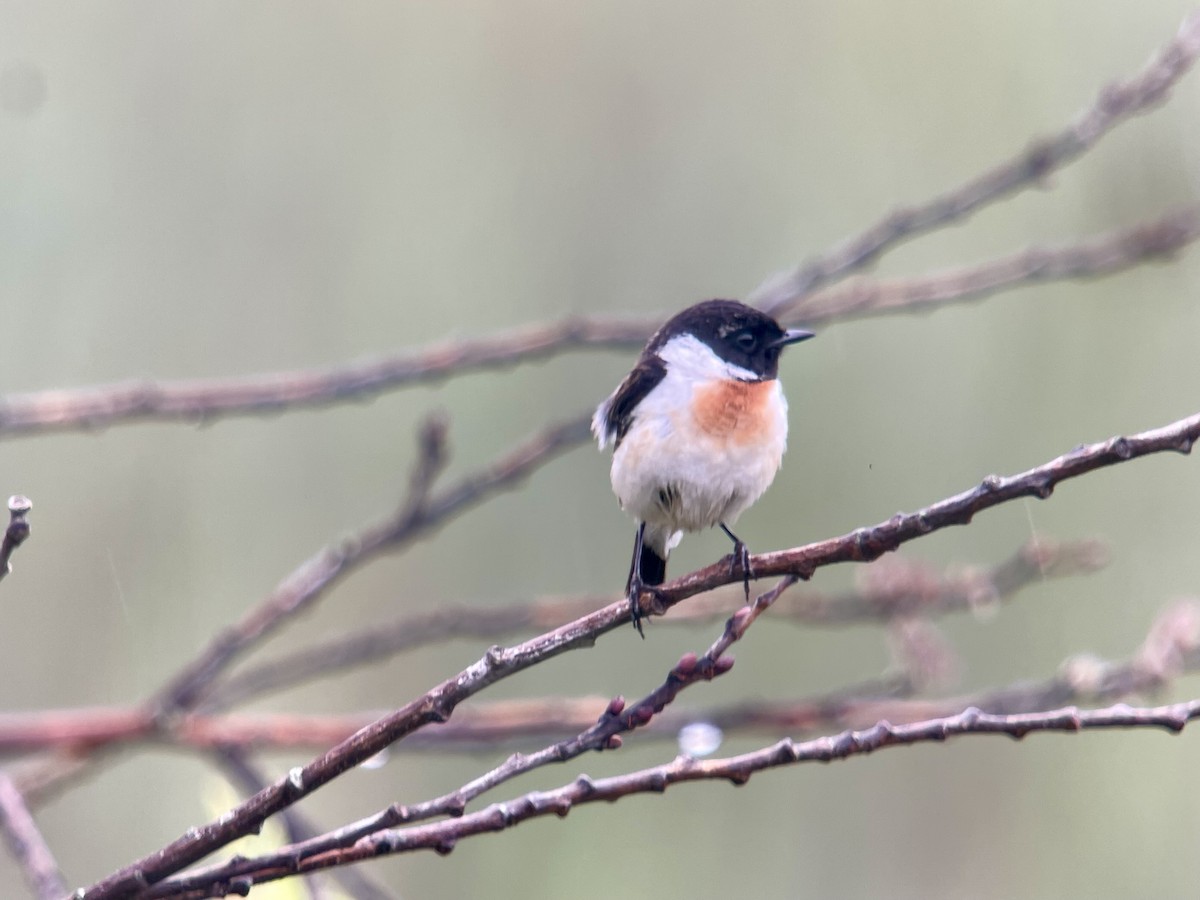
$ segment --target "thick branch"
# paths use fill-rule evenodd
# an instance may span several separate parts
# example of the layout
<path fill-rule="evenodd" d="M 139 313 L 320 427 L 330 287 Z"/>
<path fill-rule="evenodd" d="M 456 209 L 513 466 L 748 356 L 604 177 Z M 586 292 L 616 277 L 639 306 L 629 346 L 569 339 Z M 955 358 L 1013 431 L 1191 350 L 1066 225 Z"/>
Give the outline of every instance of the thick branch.
<path fill-rule="evenodd" d="M 377 361 L 366 361 L 322 369 L 264 373 L 234 378 L 165 382 L 135 382 L 94 387 L 49 390 L 8 396 L 0 400 L 0 436 L 11 437 L 67 430 L 91 430 L 144 420 L 204 422 L 223 417 L 257 415 L 369 398 L 386 391 L 482 369 L 515 365 L 578 347 L 627 349 L 640 346 L 654 327 L 651 322 L 572 318 L 553 325 L 528 327 L 485 338 L 444 343 Z"/>
<path fill-rule="evenodd" d="M 1188 454 L 1200 434 L 1200 412 L 1161 428 L 1082 446 L 1045 464 L 1009 477 L 990 475 L 976 487 L 912 513 L 898 513 L 888 521 L 838 537 L 801 547 L 754 556 L 751 561 L 754 577 L 793 576 L 806 580 L 820 567 L 843 562 L 869 562 L 907 542 L 941 528 L 968 524 L 976 513 L 1021 497 L 1048 498 L 1060 482 L 1112 465 L 1147 455 L 1168 451 Z M 667 583 L 652 596 L 643 595 L 643 612 L 659 614 L 689 596 L 742 579 L 741 572 L 731 572 L 731 557 Z M 620 612 L 620 602 L 609 609 Z M 652 601 L 652 608 L 647 610 L 645 600 Z"/>

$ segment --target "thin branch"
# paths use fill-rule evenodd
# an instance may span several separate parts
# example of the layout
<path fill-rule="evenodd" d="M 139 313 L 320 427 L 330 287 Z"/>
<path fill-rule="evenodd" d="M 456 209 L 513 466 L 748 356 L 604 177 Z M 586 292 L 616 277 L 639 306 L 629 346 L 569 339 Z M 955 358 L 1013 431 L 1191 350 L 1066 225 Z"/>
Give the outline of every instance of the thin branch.
<path fill-rule="evenodd" d="M 1029 585 L 1051 579 L 1096 571 L 1107 563 L 1107 551 L 1098 541 L 1058 542 L 1041 538 L 1027 542 L 1006 561 L 989 568 L 955 566 L 943 573 L 933 572 L 923 565 L 896 558 L 892 565 L 883 566 L 862 589 L 831 595 L 811 589 L 779 599 L 771 619 L 809 625 L 841 625 L 867 620 L 886 620 L 896 616 L 937 615 L 960 610 L 977 610 L 1002 602 Z M 227 677 L 213 689 L 203 707 L 208 710 L 228 708 L 264 694 L 352 668 L 364 666 L 431 643 L 457 638 L 496 640 L 515 633 L 554 628 L 613 601 L 612 595 L 546 599 L 492 608 L 441 604 L 436 611 L 408 616 L 299 649 Z M 664 621 L 673 624 L 707 622 L 726 615 L 744 602 L 742 589 L 718 590 L 673 609 Z"/>
<path fill-rule="evenodd" d="M 26 880 L 37 896 L 43 900 L 57 900 L 67 893 L 66 884 L 50 849 L 34 820 L 20 792 L 6 773 L 0 771 L 0 833 L 20 867 Z"/>
<path fill-rule="evenodd" d="M 508 367 L 574 350 L 636 350 L 658 326 L 662 318 L 622 319 L 576 317 L 548 326 L 534 326 L 485 338 L 445 343 L 376 362 L 348 364 L 319 370 L 263 373 L 240 378 L 136 383 L 32 392 L 0 398 L 0 439 L 71 430 L 90 430 L 147 420 L 208 422 L 218 418 L 258 415 L 366 399 L 418 383 L 445 379 L 489 368 Z M 1115 230 L 1078 244 L 1034 248 L 986 262 L 922 276 L 888 280 L 861 279 L 845 287 L 816 292 L 817 287 L 844 273 L 832 271 L 804 293 L 789 292 L 770 303 L 770 312 L 788 323 L 822 324 L 843 319 L 916 310 L 977 299 L 1029 283 L 1100 277 L 1175 254 L 1198 237 L 1197 210 L 1190 206 L 1128 228 Z M 837 250 L 820 259 L 836 259 Z"/>
<path fill-rule="evenodd" d="M 882 721 L 870 728 L 802 742 L 786 739 L 761 749 L 733 757 L 705 760 L 680 755 L 669 763 L 609 778 L 595 779 L 582 775 L 555 790 L 532 792 L 457 818 L 379 832 L 350 847 L 298 859 L 292 847 L 255 859 L 237 859 L 165 881 L 138 895 L 145 898 L 179 897 L 196 898 L 248 892 L 252 885 L 319 869 L 425 848 L 448 854 L 464 838 L 504 830 L 544 815 L 566 816 L 575 807 L 590 803 L 616 801 L 635 794 L 661 793 L 674 784 L 702 781 L 727 781 L 736 786 L 744 785 L 758 771 L 801 763 L 838 761 L 892 747 L 944 742 L 947 738 L 970 735 L 1005 735 L 1017 740 L 1035 732 L 1077 733 L 1085 730 L 1152 728 L 1178 733 L 1200 714 L 1200 699 L 1166 706 L 1136 709 L 1122 703 L 1105 709 L 1081 710 L 1073 706 L 1047 712 L 995 716 L 970 707 L 957 715 L 902 725 Z"/>
<path fill-rule="evenodd" d="M 555 324 L 527 327 L 484 338 L 446 342 L 380 360 L 353 363 L 321 369 L 263 373 L 241 377 L 159 382 L 143 381 L 80 388 L 39 391 L 0 398 L 0 438 L 73 430 L 96 430 L 114 425 L 150 420 L 206 423 L 218 418 L 259 415 L 370 398 L 387 391 L 485 369 L 512 366 L 576 348 L 627 349 L 640 347 L 655 326 L 648 320 L 587 319 L 576 317 Z"/>
<path fill-rule="evenodd" d="M 446 721 L 460 703 L 498 681 L 572 649 L 591 645 L 600 635 L 629 622 L 629 605 L 620 601 L 545 634 L 508 648 L 493 647 L 476 663 L 311 761 L 210 823 L 192 829 L 162 849 L 123 868 L 80 893 L 78 900 L 126 897 L 169 876 L 261 826 L 263 821 L 399 740 L 430 723 Z M 943 528 L 968 522 L 976 513 L 1017 498 L 1027 496 L 1048 497 L 1057 483 L 1101 468 L 1162 451 L 1189 452 L 1200 433 L 1200 413 L 1151 431 L 1083 446 L 1044 465 L 1007 478 L 989 476 L 980 486 L 910 514 L 899 514 L 878 525 L 804 547 L 755 556 L 752 561 L 755 577 L 789 576 L 785 581 L 810 577 L 819 568 L 839 562 L 872 560 L 904 543 Z M 743 578 L 726 560 L 672 581 L 651 598 L 657 613 L 699 592 Z"/>
<path fill-rule="evenodd" d="M 982 207 L 1030 187 L 1043 185 L 1053 172 L 1077 160 L 1118 124 L 1163 103 L 1178 80 L 1191 68 L 1200 52 L 1200 14 L 1193 13 L 1184 20 L 1175 38 L 1161 48 L 1141 71 L 1128 80 L 1113 83 L 1101 90 L 1095 102 L 1062 131 L 1033 143 L 1023 152 L 951 190 L 920 204 L 895 210 L 857 236 L 792 271 L 776 274 L 750 293 L 749 300 L 771 314 L 783 309 L 821 286 L 874 263 L 879 257 L 902 243 L 929 232 L 962 221 Z"/>
<path fill-rule="evenodd" d="M 153 704 L 159 715 L 189 708 L 198 702 L 211 683 L 228 665 L 300 611 L 310 608 L 333 584 L 379 553 L 392 551 L 428 535 L 460 511 L 514 485 L 562 452 L 586 439 L 588 424 L 583 418 L 550 427 L 485 468 L 430 496 L 427 482 L 443 465 L 442 437 L 431 434 L 441 426 L 427 426 L 421 455 L 412 477 L 409 496 L 394 515 L 318 552 L 295 569 L 265 600 L 214 639 L 206 649 L 168 682 Z"/>
<path fill-rule="evenodd" d="M 8 507 L 10 514 L 10 521 L 0 542 L 0 580 L 11 572 L 11 557 L 16 550 L 30 536 L 30 526 L 26 518 L 32 507 L 31 500 L 21 495 L 12 495 L 8 501 Z"/>
<path fill-rule="evenodd" d="M 426 512 L 430 494 L 436 481 L 444 471 L 449 461 L 447 442 L 448 421 L 443 415 L 434 415 L 427 418 L 420 428 L 418 434 L 418 459 L 413 469 L 405 502 L 396 518 L 398 523 L 417 523 Z M 412 526 L 398 524 L 397 530 Z"/>
<path fill-rule="evenodd" d="M 527 327 L 487 338 L 444 343 L 397 356 L 316 370 L 267 373 L 236 378 L 165 382 L 140 381 L 96 387 L 51 390 L 11 395 L 0 401 L 0 438 L 67 430 L 86 430 L 145 420 L 206 422 L 219 417 L 256 415 L 369 398 L 386 391 L 483 369 L 510 366 L 573 349 L 637 349 L 658 323 L 652 320 L 607 320 L 576 317 L 552 325 Z M 1104 87 L 1094 103 L 1061 132 L 1034 143 L 1017 156 L 924 203 L 895 210 L 869 228 L 796 269 L 773 276 L 749 294 L 748 301 L 778 315 L 821 286 L 866 267 L 902 242 L 960 221 L 981 208 L 1018 191 L 1043 184 L 1052 173 L 1078 159 L 1118 124 L 1163 102 L 1200 53 L 1200 15 L 1185 18 L 1177 35 L 1133 78 Z"/>
<path fill-rule="evenodd" d="M 812 324 L 893 313 L 917 312 L 947 305 L 982 299 L 1000 291 L 1034 283 L 1104 277 L 1150 261 L 1169 258 L 1200 237 L 1200 206 L 1190 206 L 1127 228 L 1114 230 L 1081 242 L 1054 247 L 1036 247 L 981 263 L 914 277 L 887 279 L 858 278 L 845 284 L 798 297 L 776 311 L 782 320 Z"/>

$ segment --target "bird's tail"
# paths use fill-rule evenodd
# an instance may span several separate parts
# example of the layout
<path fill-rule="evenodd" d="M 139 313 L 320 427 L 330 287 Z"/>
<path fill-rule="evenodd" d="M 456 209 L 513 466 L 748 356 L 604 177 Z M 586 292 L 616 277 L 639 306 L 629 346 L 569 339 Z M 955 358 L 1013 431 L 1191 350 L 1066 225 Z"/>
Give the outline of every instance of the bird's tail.
<path fill-rule="evenodd" d="M 645 585 L 654 586 L 664 584 L 666 573 L 666 559 L 655 549 L 647 543 L 643 543 L 640 556 L 640 571 L 642 580 Z"/>
<path fill-rule="evenodd" d="M 639 573 L 643 586 L 656 586 L 664 583 L 666 575 L 667 557 L 670 550 L 678 544 L 681 533 L 662 530 L 653 526 L 645 527 L 639 548 L 635 543 L 635 557 L 631 563 L 630 571 L 626 586 L 628 592 L 635 570 Z"/>

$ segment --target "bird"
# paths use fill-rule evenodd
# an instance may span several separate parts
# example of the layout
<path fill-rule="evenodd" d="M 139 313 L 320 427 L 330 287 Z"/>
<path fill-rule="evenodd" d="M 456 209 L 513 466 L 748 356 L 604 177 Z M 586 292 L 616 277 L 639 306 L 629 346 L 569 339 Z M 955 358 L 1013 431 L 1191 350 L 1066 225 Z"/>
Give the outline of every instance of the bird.
<path fill-rule="evenodd" d="M 696 303 L 673 316 L 650 338 L 630 373 L 596 409 L 590 426 L 601 450 L 612 444 L 611 485 L 622 509 L 638 522 L 626 590 L 633 626 L 644 639 L 640 598 L 643 591 L 665 582 L 667 556 L 685 533 L 720 527 L 734 543 L 731 574 L 740 566 L 748 601 L 751 572 L 748 548 L 729 528 L 772 484 L 785 452 L 788 430 L 787 403 L 777 376 L 781 350 L 815 336 L 811 331 L 783 328 L 772 316 L 737 301 L 717 299 Z"/>

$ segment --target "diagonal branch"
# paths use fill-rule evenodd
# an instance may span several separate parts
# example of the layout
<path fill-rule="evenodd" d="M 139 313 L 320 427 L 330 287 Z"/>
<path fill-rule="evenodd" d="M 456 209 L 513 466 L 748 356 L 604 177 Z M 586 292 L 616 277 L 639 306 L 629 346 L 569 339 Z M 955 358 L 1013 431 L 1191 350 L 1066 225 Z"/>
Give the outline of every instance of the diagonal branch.
<path fill-rule="evenodd" d="M 951 304 L 982 299 L 998 292 L 1033 283 L 1103 277 L 1152 260 L 1169 258 L 1200 237 L 1200 206 L 1189 206 L 1130 227 L 1113 230 L 1086 241 L 1054 247 L 1034 247 L 986 262 L 913 277 L 890 279 L 860 278 L 842 285 L 798 297 L 775 311 L 782 320 L 811 324 L 903 312 L 917 312 Z"/>
<path fill-rule="evenodd" d="M 228 779 L 236 785 L 241 793 L 256 793 L 266 783 L 243 750 L 228 746 L 215 749 L 214 757 Z M 333 876 L 351 896 L 359 900 L 388 900 L 392 895 L 373 882 L 355 868 L 344 867 L 334 871 Z M 295 809 L 286 811 L 282 816 L 289 843 L 294 843 L 308 839 L 318 834 L 319 829 Z M 310 895 L 318 899 L 322 893 L 315 887 L 310 887 Z"/>
<path fill-rule="evenodd" d="M 473 665 L 301 767 L 297 768 L 215 821 L 189 831 L 162 849 L 125 867 L 79 894 L 79 900 L 125 897 L 159 881 L 261 826 L 262 822 L 398 740 L 431 723 L 446 721 L 458 704 L 496 682 L 570 650 L 590 645 L 601 635 L 629 621 L 629 604 L 620 601 L 549 632 L 509 648 L 493 647 Z M 1080 447 L 1041 466 L 1011 477 L 988 476 L 979 486 L 910 514 L 900 514 L 875 526 L 799 548 L 755 556 L 752 563 L 756 577 L 809 578 L 819 568 L 841 562 L 872 560 L 904 543 L 951 525 L 965 524 L 978 512 L 1024 496 L 1048 497 L 1057 483 L 1098 469 L 1163 451 L 1187 453 L 1200 435 L 1200 413 L 1159 428 Z M 731 573 L 729 558 L 669 583 L 653 598 L 656 613 L 701 591 L 742 578 L 741 572 Z"/>
<path fill-rule="evenodd" d="M 1117 437 L 1080 447 L 1045 464 L 1009 477 L 990 475 L 976 487 L 912 513 L 898 513 L 885 522 L 838 537 L 797 548 L 752 556 L 753 577 L 793 576 L 806 581 L 818 568 L 842 562 L 869 562 L 909 541 L 944 527 L 968 524 L 976 513 L 1024 496 L 1047 499 L 1059 483 L 1095 470 L 1150 454 L 1165 452 L 1189 453 L 1195 441 L 1200 438 L 1200 412 L 1168 425 L 1126 437 Z M 660 614 L 686 598 L 742 578 L 741 571 L 731 571 L 732 557 L 727 558 L 677 579 L 656 590 L 653 596 L 642 598 L 643 613 Z M 609 609 L 620 612 L 620 602 Z M 652 607 L 647 609 L 645 600 L 650 599 Z"/>
<path fill-rule="evenodd" d="M 362 839 L 356 845 L 297 860 L 288 847 L 261 859 L 237 859 L 165 881 L 139 895 L 144 898 L 221 896 L 227 892 L 247 893 L 252 885 L 301 873 L 389 855 L 431 849 L 443 854 L 451 851 L 463 838 L 506 830 L 529 820 L 549 815 L 564 817 L 577 806 L 598 802 L 612 802 L 634 794 L 659 793 L 678 783 L 723 780 L 740 787 L 759 771 L 802 763 L 842 760 L 893 747 L 945 742 L 950 737 L 973 735 L 1004 735 L 1018 740 L 1034 732 L 1078 733 L 1084 730 L 1158 728 L 1176 734 L 1200 715 L 1200 699 L 1166 706 L 1135 709 L 1122 703 L 1105 709 L 1081 710 L 1073 706 L 1045 712 L 995 716 L 971 707 L 956 715 L 898 726 L 882 721 L 870 728 L 802 742 L 786 739 L 756 751 L 722 759 L 702 760 L 682 755 L 665 764 L 599 780 L 582 775 L 565 785 L 549 791 L 534 791 L 453 819 L 384 831 Z"/>
<path fill-rule="evenodd" d="M 318 552 L 295 569 L 267 598 L 232 626 L 217 636 L 206 649 L 169 681 L 153 704 L 159 715 L 195 706 L 214 679 L 242 654 L 281 626 L 283 622 L 313 605 L 336 582 L 381 552 L 393 551 L 429 534 L 462 510 L 516 484 L 564 450 L 586 439 L 588 424 L 585 419 L 576 419 L 548 428 L 497 461 L 431 496 L 431 482 L 444 463 L 444 436 L 438 423 L 427 425 L 422 440 L 422 452 L 412 477 L 409 496 L 394 515 Z"/>
<path fill-rule="evenodd" d="M 45 900 L 56 900 L 67 893 L 66 884 L 50 849 L 35 822 L 24 799 L 7 773 L 0 772 L 0 833 L 20 867 L 26 879 L 38 898 Z"/>
<path fill-rule="evenodd" d="M 1184 19 L 1175 38 L 1161 48 L 1138 74 L 1103 88 L 1094 102 L 1062 131 L 1033 143 L 1023 152 L 947 192 L 918 205 L 896 209 L 858 235 L 793 271 L 776 274 L 750 293 L 750 301 L 775 314 L 821 286 L 874 263 L 879 257 L 907 240 L 964 220 L 986 205 L 1044 182 L 1053 172 L 1077 160 L 1117 125 L 1164 102 L 1173 86 L 1191 68 L 1200 52 L 1200 12 Z"/>

